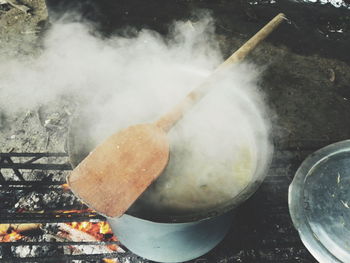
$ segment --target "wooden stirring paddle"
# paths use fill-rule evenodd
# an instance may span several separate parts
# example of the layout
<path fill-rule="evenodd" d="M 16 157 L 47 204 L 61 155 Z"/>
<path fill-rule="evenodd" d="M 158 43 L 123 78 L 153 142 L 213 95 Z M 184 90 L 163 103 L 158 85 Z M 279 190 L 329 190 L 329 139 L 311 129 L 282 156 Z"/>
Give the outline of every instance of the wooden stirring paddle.
<path fill-rule="evenodd" d="M 118 217 L 122 215 L 146 189 L 162 172 L 168 163 L 169 155 L 169 143 L 167 137 L 167 133 L 170 129 L 183 115 L 188 109 L 202 98 L 213 87 L 212 82 L 218 74 L 223 72 L 232 65 L 242 60 L 285 19 L 284 14 L 279 14 L 265 26 L 240 48 L 216 69 L 212 75 L 203 83 L 186 96 L 182 102 L 174 107 L 171 111 L 164 115 L 155 123 L 137 125 L 129 127 L 114 134 L 93 150 L 72 172 L 67 178 L 68 184 L 73 192 L 89 206 L 97 212 L 110 217 Z"/>

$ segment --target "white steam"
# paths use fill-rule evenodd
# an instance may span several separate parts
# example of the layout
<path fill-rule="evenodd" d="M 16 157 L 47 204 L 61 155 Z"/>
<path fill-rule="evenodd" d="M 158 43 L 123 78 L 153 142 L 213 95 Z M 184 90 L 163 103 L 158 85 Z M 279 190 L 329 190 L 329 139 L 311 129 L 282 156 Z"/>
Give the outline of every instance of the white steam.
<path fill-rule="evenodd" d="M 89 27 L 79 23 L 55 23 L 44 40 L 44 50 L 39 57 L 23 60 L 0 61 L 0 106 L 8 110 L 13 109 L 13 105 L 19 105 L 24 109 L 52 100 L 62 95 L 70 95 L 91 112 L 91 133 L 96 144 L 119 129 L 138 123 L 154 121 L 176 104 L 190 91 L 202 82 L 223 60 L 215 37 L 213 23 L 209 17 L 195 23 L 177 22 L 173 27 L 172 34 L 166 38 L 153 31 L 143 30 L 128 37 L 116 36 L 105 40 L 89 33 Z M 268 137 L 269 126 L 265 118 L 265 109 L 257 89 L 258 70 L 252 65 L 242 64 L 236 66 L 216 82 L 212 91 L 199 103 L 170 131 L 171 155 L 169 164 L 163 175 L 145 193 L 136 204 L 151 211 L 181 214 L 210 210 L 228 203 L 252 183 L 261 180 L 270 156 Z"/>

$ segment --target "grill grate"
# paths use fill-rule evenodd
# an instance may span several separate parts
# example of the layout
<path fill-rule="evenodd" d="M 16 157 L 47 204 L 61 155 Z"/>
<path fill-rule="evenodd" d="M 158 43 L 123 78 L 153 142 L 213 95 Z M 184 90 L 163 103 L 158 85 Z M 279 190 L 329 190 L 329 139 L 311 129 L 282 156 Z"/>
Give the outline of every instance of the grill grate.
<path fill-rule="evenodd" d="M 73 194 L 64 189 L 62 185 L 66 183 L 63 179 L 64 174 L 57 177 L 56 180 L 52 179 L 53 175 L 66 171 L 71 170 L 71 166 L 68 162 L 68 157 L 66 153 L 14 153 L 0 153 L 0 224 L 40 223 L 45 224 L 47 223 L 51 224 L 69 222 L 81 222 L 85 221 L 94 222 L 106 221 L 104 217 L 92 211 L 89 211 L 85 205 L 77 201 L 72 205 L 67 205 L 62 202 L 58 202 L 54 208 L 47 208 L 37 211 L 25 211 L 14 207 L 20 196 L 30 193 L 45 193 L 56 192 L 58 197 L 65 191 L 66 195 L 70 195 L 74 198 Z M 0 262 L 70 262 L 74 260 L 81 260 L 93 262 L 98 262 L 105 258 L 120 258 L 121 254 L 116 252 L 104 253 L 92 253 L 97 246 L 120 245 L 119 241 L 88 241 L 84 242 L 64 241 L 57 241 L 53 242 L 49 241 L 24 241 L 18 240 L 15 242 L 0 242 Z M 18 247 L 23 246 L 30 250 L 35 246 L 45 247 L 46 246 L 53 251 L 63 251 L 63 248 L 82 245 L 91 247 L 91 254 L 55 254 L 50 257 L 46 255 L 42 257 L 37 256 L 15 257 L 12 252 Z M 26 180 L 26 172 L 33 172 L 34 170 L 42 172 L 45 176 L 41 176 L 40 180 Z M 124 257 L 131 252 L 125 252 L 122 257 Z"/>
<path fill-rule="evenodd" d="M 66 184 L 64 180 L 52 181 L 47 176 L 39 180 L 32 180 L 26 181 L 23 170 L 35 170 L 55 172 L 60 171 L 66 171 L 71 170 L 71 166 L 68 162 L 68 157 L 66 153 L 0 153 L 0 190 L 5 200 L 0 208 L 0 223 L 26 223 L 28 222 L 39 223 L 93 221 L 105 221 L 104 217 L 94 212 L 84 212 L 88 207 L 79 202 L 72 206 L 59 206 L 60 202 L 54 209 L 45 209 L 45 211 L 31 212 L 19 212 L 13 208 L 13 202 L 21 194 L 31 192 L 54 191 L 60 194 L 63 190 L 62 184 Z M 5 169 L 12 170 L 11 180 L 7 180 L 1 171 Z M 79 210 L 75 212 L 63 212 L 68 210 Z"/>

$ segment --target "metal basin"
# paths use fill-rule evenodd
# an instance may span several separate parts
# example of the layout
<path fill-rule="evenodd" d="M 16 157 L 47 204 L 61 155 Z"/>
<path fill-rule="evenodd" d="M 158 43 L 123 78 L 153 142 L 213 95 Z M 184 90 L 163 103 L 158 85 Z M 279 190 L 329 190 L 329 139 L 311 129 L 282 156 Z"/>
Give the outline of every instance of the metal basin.
<path fill-rule="evenodd" d="M 350 262 L 350 190 L 349 186 L 350 178 L 350 140 L 346 140 L 328 146 L 310 155 L 302 164 L 298 170 L 294 179 L 289 188 L 289 208 L 292 219 L 295 226 L 298 231 L 302 241 L 314 257 L 321 263 L 339 262 Z"/>

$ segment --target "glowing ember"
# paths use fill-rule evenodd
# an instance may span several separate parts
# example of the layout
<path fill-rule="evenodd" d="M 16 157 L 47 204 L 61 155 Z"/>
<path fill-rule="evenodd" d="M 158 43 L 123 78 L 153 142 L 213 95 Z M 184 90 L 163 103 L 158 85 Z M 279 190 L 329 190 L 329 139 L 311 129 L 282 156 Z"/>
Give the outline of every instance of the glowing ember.
<path fill-rule="evenodd" d="M 70 223 L 64 223 L 74 229 L 84 232 L 88 234 L 94 238 L 94 239 L 102 241 L 117 241 L 117 239 L 113 234 L 112 230 L 107 222 L 74 222 Z M 107 245 L 107 247 L 112 251 L 118 251 L 118 247 L 116 244 Z M 118 262 L 113 259 L 109 259 L 115 261 L 109 261 L 114 263 Z"/>
<path fill-rule="evenodd" d="M 23 238 L 23 236 L 14 230 L 13 230 L 9 233 L 7 233 L 3 235 L 3 233 L 0 233 L 0 242 L 13 242 L 17 240 L 19 240 Z"/>
<path fill-rule="evenodd" d="M 24 232 L 39 229 L 42 225 L 38 223 L 27 223 L 25 224 L 0 224 L 0 242 L 11 242 L 22 239 L 24 236 L 21 234 Z"/>
<path fill-rule="evenodd" d="M 102 224 L 100 226 L 100 233 L 103 234 L 112 234 L 112 231 L 108 223 L 106 222 L 101 222 Z"/>
<path fill-rule="evenodd" d="M 64 190 L 69 190 L 70 189 L 69 185 L 65 183 L 66 184 L 62 184 L 61 186 L 63 189 Z"/>
<path fill-rule="evenodd" d="M 84 213 L 91 212 L 95 212 L 95 211 L 89 208 L 85 208 L 87 209 L 83 209 L 77 210 L 78 209 L 64 210 L 57 210 L 54 212 L 59 213 Z"/>
<path fill-rule="evenodd" d="M 120 262 L 115 259 L 103 258 L 105 259 L 103 259 L 105 263 L 118 263 Z"/>
<path fill-rule="evenodd" d="M 115 236 L 113 236 L 113 233 L 108 223 L 106 222 L 73 222 L 69 223 L 65 223 L 75 229 L 77 229 L 83 232 L 85 232 L 96 238 L 97 240 L 106 241 L 115 241 L 117 240 Z"/>

